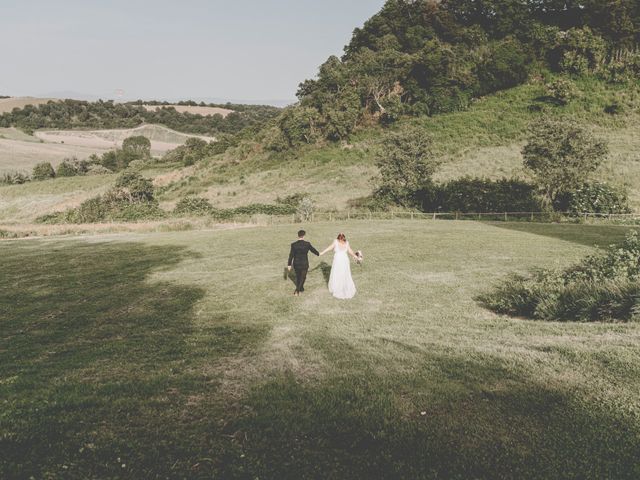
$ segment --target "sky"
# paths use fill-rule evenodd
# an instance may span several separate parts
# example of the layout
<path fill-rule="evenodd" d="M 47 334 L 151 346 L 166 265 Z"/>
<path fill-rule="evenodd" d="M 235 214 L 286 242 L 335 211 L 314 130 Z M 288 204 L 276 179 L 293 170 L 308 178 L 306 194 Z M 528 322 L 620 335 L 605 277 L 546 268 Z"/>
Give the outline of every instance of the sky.
<path fill-rule="evenodd" d="M 294 101 L 298 84 L 305 79 L 315 77 L 318 67 L 331 55 L 341 55 L 353 32 L 382 7 L 385 0 L 62 0 L 0 0 L 0 95 L 64 96 L 68 94 L 87 97 L 117 98 L 116 92 L 125 99 L 157 99 L 240 100 L 250 102 L 286 103 Z"/>

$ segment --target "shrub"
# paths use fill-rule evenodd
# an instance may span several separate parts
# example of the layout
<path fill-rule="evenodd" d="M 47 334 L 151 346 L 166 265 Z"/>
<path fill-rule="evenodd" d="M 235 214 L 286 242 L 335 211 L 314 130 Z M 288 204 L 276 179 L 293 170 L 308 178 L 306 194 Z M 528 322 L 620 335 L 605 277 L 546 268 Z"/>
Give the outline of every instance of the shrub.
<path fill-rule="evenodd" d="M 566 78 L 558 78 L 553 81 L 545 85 L 548 96 L 555 100 L 558 103 L 565 106 L 578 96 L 578 92 L 573 82 Z"/>
<path fill-rule="evenodd" d="M 146 165 L 145 160 L 139 159 L 138 160 L 134 160 L 130 162 L 127 168 L 131 170 L 138 171 L 142 170 L 145 166 Z"/>
<path fill-rule="evenodd" d="M 55 177 L 55 172 L 53 166 L 48 162 L 43 162 L 38 164 L 33 167 L 32 176 L 33 180 L 41 181 L 42 180 L 50 179 Z"/>
<path fill-rule="evenodd" d="M 128 194 L 133 202 L 139 202 L 152 201 L 154 198 L 154 188 L 151 180 L 143 177 L 140 173 L 132 171 L 125 171 L 118 176 L 115 183 L 115 188 L 120 190 Z"/>
<path fill-rule="evenodd" d="M 619 214 L 631 213 L 628 203 L 628 199 L 625 191 L 613 187 L 605 183 L 593 182 L 595 183 L 586 183 L 569 192 L 562 193 L 556 200 L 554 206 L 554 210 L 577 214 L 584 213 Z"/>
<path fill-rule="evenodd" d="M 174 209 L 174 214 L 203 215 L 209 215 L 214 213 L 215 209 L 211 203 L 207 199 L 199 197 L 183 197 L 176 205 Z"/>
<path fill-rule="evenodd" d="M 59 164 L 56 170 L 56 177 L 70 177 L 78 175 L 78 172 L 75 166 L 68 160 L 65 160 Z"/>
<path fill-rule="evenodd" d="M 12 185 L 23 184 L 29 181 L 30 177 L 26 174 L 21 172 L 5 172 L 0 175 L 0 184 Z"/>
<path fill-rule="evenodd" d="M 269 215 L 288 215 L 296 213 L 296 208 L 288 205 L 253 204 L 248 205 L 226 210 L 220 211 L 216 214 L 225 216 L 262 214 Z"/>
<path fill-rule="evenodd" d="M 624 241 L 619 245 L 612 245 L 603 252 L 589 256 L 579 263 L 562 271 L 544 270 L 537 270 L 528 275 L 512 275 L 500 283 L 490 292 L 479 298 L 487 307 L 499 313 L 545 320 L 610 321 L 640 321 L 640 241 L 637 232 L 630 232 Z"/>
<path fill-rule="evenodd" d="M 296 215 L 299 220 L 304 221 L 309 221 L 315 211 L 315 204 L 310 197 L 304 197 L 299 203 L 296 210 Z"/>
<path fill-rule="evenodd" d="M 535 188 L 531 184 L 515 179 L 492 180 L 466 177 L 448 182 L 442 185 L 434 185 L 430 188 L 421 192 L 422 206 L 423 211 L 430 212 L 441 210 L 454 212 L 531 212 L 540 211 L 542 207 L 540 200 L 536 195 Z"/>
<path fill-rule="evenodd" d="M 88 175 L 101 175 L 114 173 L 112 171 L 105 167 L 101 165 L 90 165 L 86 173 Z"/>
<path fill-rule="evenodd" d="M 602 63 L 605 57 L 607 48 L 606 42 L 599 36 L 593 33 L 589 27 L 583 28 L 573 28 L 567 31 L 558 33 L 558 43 L 557 54 L 560 58 L 559 65 L 560 69 L 567 73 L 578 75 L 583 75 L 596 70 Z"/>

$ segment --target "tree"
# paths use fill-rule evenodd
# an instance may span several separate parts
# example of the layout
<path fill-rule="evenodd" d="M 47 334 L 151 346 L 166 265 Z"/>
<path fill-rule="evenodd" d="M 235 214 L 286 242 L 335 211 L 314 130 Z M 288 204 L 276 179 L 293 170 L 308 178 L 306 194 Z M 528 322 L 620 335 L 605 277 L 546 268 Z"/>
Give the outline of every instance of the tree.
<path fill-rule="evenodd" d="M 574 121 L 568 120 L 562 121 L 543 119 L 538 123 L 531 125 L 528 141 L 522 151 L 525 167 L 531 171 L 538 187 L 549 205 L 553 206 L 561 194 L 574 190 L 586 182 L 593 172 L 597 169 L 607 154 L 608 150 L 605 143 L 595 138 L 588 132 Z"/>
<path fill-rule="evenodd" d="M 53 166 L 48 162 L 43 162 L 38 164 L 33 167 L 32 176 L 33 180 L 44 180 L 56 177 L 55 176 L 55 172 Z"/>
<path fill-rule="evenodd" d="M 125 139 L 122 144 L 122 150 L 127 153 L 129 153 L 141 159 L 145 158 L 149 158 L 151 155 L 151 143 L 149 139 L 144 136 L 141 135 L 137 136 L 132 136 Z"/>
<path fill-rule="evenodd" d="M 416 195 L 421 191 L 429 189 L 432 182 L 432 177 L 440 163 L 432 151 L 432 140 L 420 128 L 415 127 L 398 133 L 391 133 L 382 140 L 378 154 L 376 164 L 380 172 L 380 181 L 377 195 L 390 197 L 396 203 L 405 206 L 414 206 Z"/>

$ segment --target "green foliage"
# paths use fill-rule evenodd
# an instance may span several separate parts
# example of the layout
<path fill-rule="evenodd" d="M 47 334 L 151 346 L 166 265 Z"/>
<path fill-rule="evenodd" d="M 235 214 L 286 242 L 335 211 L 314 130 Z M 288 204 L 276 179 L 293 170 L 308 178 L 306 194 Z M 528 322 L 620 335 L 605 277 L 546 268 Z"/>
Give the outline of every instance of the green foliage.
<path fill-rule="evenodd" d="M 132 136 L 125 139 L 122 144 L 122 151 L 127 153 L 139 159 L 146 159 L 151 157 L 151 143 L 149 139 L 144 136 L 139 135 L 137 136 Z"/>
<path fill-rule="evenodd" d="M 280 136 L 271 131 L 269 144 L 271 150 L 278 151 L 304 143 L 314 143 L 317 139 L 344 140 L 355 132 L 358 126 L 376 120 L 384 124 L 393 123 L 406 114 L 431 115 L 466 109 L 475 98 L 524 83 L 532 70 L 550 69 L 576 75 L 592 74 L 609 65 L 609 77 L 627 78 L 633 67 L 626 67 L 623 75 L 615 48 L 630 47 L 640 38 L 640 20 L 630 0 L 621 0 L 614 5 L 594 1 L 561 3 L 554 0 L 446 0 L 439 2 L 428 0 L 388 0 L 380 11 L 354 32 L 342 58 L 333 56 L 320 66 L 316 79 L 303 81 L 298 91 L 299 105 L 290 108 L 279 120 Z M 559 95 L 563 103 L 569 96 Z"/>
<path fill-rule="evenodd" d="M 3 172 L 0 176 L 0 184 L 10 185 L 14 185 L 23 184 L 31 180 L 30 179 L 29 175 L 21 172 Z"/>
<path fill-rule="evenodd" d="M 424 190 L 428 190 L 433 175 L 440 163 L 432 151 L 432 141 L 421 129 L 413 128 L 396 133 L 391 133 L 385 136 L 381 142 L 377 157 L 376 164 L 380 172 L 380 178 L 376 196 L 389 197 L 398 204 L 409 207 L 415 203 L 415 193 Z"/>
<path fill-rule="evenodd" d="M 67 160 L 65 160 L 59 164 L 57 168 L 55 173 L 56 177 L 70 177 L 78 175 L 79 173 L 74 164 Z"/>
<path fill-rule="evenodd" d="M 564 192 L 559 195 L 554 206 L 554 210 L 578 214 L 585 213 L 618 214 L 631 213 L 626 192 L 618 188 L 615 188 L 605 183 L 593 182 L 581 185 L 571 192 Z"/>
<path fill-rule="evenodd" d="M 32 175 L 32 179 L 38 181 L 54 178 L 55 176 L 55 172 L 53 166 L 48 162 L 43 162 L 38 164 L 33 167 Z"/>
<path fill-rule="evenodd" d="M 221 138 L 222 144 L 215 142 L 208 142 L 200 138 L 194 137 L 188 138 L 184 145 L 182 145 L 170 151 L 163 157 L 163 161 L 168 162 L 179 162 L 186 166 L 194 165 L 211 156 L 222 153 L 232 146 L 237 144 L 237 139 L 231 135 L 226 135 Z"/>
<path fill-rule="evenodd" d="M 220 133 L 233 134 L 258 128 L 277 116 L 281 110 L 275 107 L 255 105 L 236 105 L 228 104 L 223 107 L 235 110 L 224 118 L 220 115 L 203 116 L 198 114 L 182 113 L 171 107 L 148 110 L 143 105 L 169 105 L 165 102 L 144 102 L 116 103 L 109 101 L 90 102 L 67 99 L 63 101 L 53 101 L 36 106 L 30 105 L 0 115 L 0 127 L 15 126 L 25 131 L 32 132 L 37 129 L 62 129 L 85 128 L 102 129 L 131 128 L 145 124 L 160 124 L 177 131 L 194 134 L 213 135 Z M 212 104 L 208 106 L 221 106 Z M 186 104 L 190 102 L 179 102 Z"/>
<path fill-rule="evenodd" d="M 533 174 L 535 182 L 550 205 L 554 205 L 559 195 L 565 192 L 573 191 L 580 187 L 600 165 L 608 151 L 606 144 L 590 135 L 586 130 L 573 121 L 568 120 L 560 121 L 545 118 L 531 124 L 528 141 L 523 150 L 524 164 Z"/>
<path fill-rule="evenodd" d="M 561 105 L 566 105 L 578 96 L 578 91 L 573 82 L 567 78 L 557 78 L 551 82 L 546 84 L 545 86 L 548 96 Z"/>
<path fill-rule="evenodd" d="M 124 195 L 128 196 L 131 202 L 149 202 L 154 200 L 154 188 L 151 180 L 144 177 L 139 173 L 134 171 L 125 171 L 118 176 L 115 183 L 115 189 L 121 191 Z"/>
<path fill-rule="evenodd" d="M 154 197 L 154 189 L 151 181 L 141 176 L 138 172 L 130 171 L 125 171 L 117 177 L 114 187 L 102 195 L 91 198 L 83 202 L 79 207 L 39 217 L 37 221 L 43 223 L 92 223 L 110 221 L 136 221 L 148 219 L 158 219 L 166 216 L 165 212 L 159 208 L 158 203 Z"/>
<path fill-rule="evenodd" d="M 535 271 L 528 275 L 513 275 L 499 284 L 489 293 L 481 296 L 480 300 L 491 309 L 499 313 L 545 320 L 612 321 L 640 321 L 640 239 L 637 232 L 631 232 L 620 245 L 612 245 L 603 252 L 586 257 L 583 261 L 562 271 L 544 270 Z"/>
<path fill-rule="evenodd" d="M 208 199 L 191 196 L 189 197 L 183 197 L 176 205 L 173 212 L 179 215 L 195 215 L 202 216 L 214 214 L 215 209 Z"/>
<path fill-rule="evenodd" d="M 558 55 L 560 59 L 559 66 L 562 71 L 570 74 L 581 75 L 596 71 L 604 62 L 607 48 L 606 42 L 592 31 L 589 27 L 579 28 L 574 28 L 558 34 Z"/>
<path fill-rule="evenodd" d="M 94 164 L 89 166 L 87 171 L 86 174 L 89 175 L 101 175 L 114 173 L 111 170 L 99 164 Z"/>
<path fill-rule="evenodd" d="M 441 185 L 433 185 L 427 190 L 420 193 L 422 200 L 422 209 L 426 212 L 435 212 L 439 211 L 450 212 L 540 212 L 542 204 L 536 194 L 535 189 L 531 184 L 515 179 L 508 179 L 492 180 L 477 178 L 467 177 L 451 181 Z"/>

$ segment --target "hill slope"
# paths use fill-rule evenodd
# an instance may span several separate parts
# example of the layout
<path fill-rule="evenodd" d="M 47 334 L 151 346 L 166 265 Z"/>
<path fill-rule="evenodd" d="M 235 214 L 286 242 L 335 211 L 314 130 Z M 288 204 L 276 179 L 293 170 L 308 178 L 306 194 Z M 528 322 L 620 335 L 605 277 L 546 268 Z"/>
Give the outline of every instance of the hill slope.
<path fill-rule="evenodd" d="M 597 173 L 599 179 L 628 188 L 633 209 L 640 210 L 640 137 L 636 134 L 640 126 L 640 82 L 629 85 L 611 85 L 599 80 L 586 78 L 575 82 L 581 94 L 579 99 L 565 107 L 552 106 L 544 102 L 545 86 L 538 81 L 481 98 L 464 111 L 419 118 L 407 118 L 390 128 L 397 130 L 416 125 L 433 138 L 435 149 L 444 162 L 436 174 L 436 179 L 441 181 L 466 176 L 497 178 L 508 176 L 527 177 L 522 165 L 521 150 L 529 123 L 545 115 L 555 117 L 572 116 L 610 144 L 610 153 L 605 163 Z M 271 202 L 280 197 L 297 192 L 308 192 L 322 209 L 345 209 L 350 201 L 370 194 L 373 188 L 370 180 L 376 174 L 375 155 L 377 142 L 387 129 L 374 126 L 358 129 L 349 142 L 309 145 L 278 154 L 265 151 L 259 143 L 245 144 L 199 166 L 194 175 L 169 187 L 163 197 L 168 202 L 187 194 L 203 195 L 219 206 L 237 206 L 255 202 Z M 619 115 L 604 114 L 605 106 L 618 102 L 624 106 L 626 113 Z"/>

